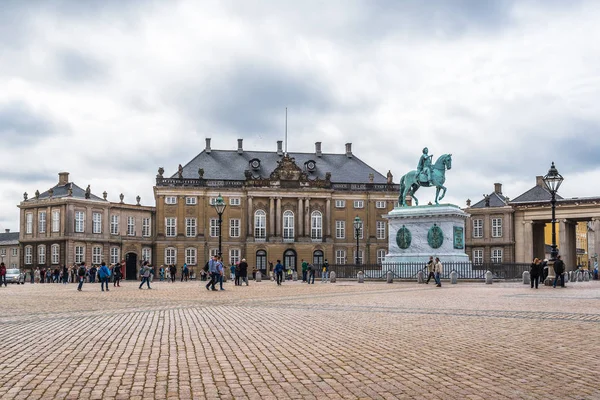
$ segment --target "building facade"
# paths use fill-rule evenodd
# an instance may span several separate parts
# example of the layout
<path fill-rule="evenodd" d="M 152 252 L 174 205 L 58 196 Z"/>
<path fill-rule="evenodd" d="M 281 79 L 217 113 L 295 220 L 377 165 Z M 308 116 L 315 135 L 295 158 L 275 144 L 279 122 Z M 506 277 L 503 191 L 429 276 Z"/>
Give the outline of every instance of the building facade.
<path fill-rule="evenodd" d="M 4 233 L 0 233 L 0 261 L 5 263 L 6 268 L 14 269 L 20 267 L 19 232 L 11 232 L 7 228 Z"/>

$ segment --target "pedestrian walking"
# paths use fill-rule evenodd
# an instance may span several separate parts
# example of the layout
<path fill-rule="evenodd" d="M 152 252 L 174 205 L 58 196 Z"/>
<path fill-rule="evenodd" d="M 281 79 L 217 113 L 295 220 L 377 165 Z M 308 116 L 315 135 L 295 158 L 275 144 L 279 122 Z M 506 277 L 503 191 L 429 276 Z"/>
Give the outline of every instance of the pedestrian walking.
<path fill-rule="evenodd" d="M 120 282 L 122 279 L 122 268 L 121 264 L 117 262 L 113 268 L 114 279 L 113 282 L 113 286 L 120 287 Z"/>
<path fill-rule="evenodd" d="M 83 284 L 87 273 L 87 269 L 85 265 L 85 262 L 81 262 L 81 263 L 78 269 L 77 274 L 79 281 L 78 287 L 77 289 L 78 291 L 82 291 Z"/>
<path fill-rule="evenodd" d="M 432 277 L 437 284 L 437 281 L 435 277 L 434 268 L 435 270 L 435 264 L 433 256 L 430 256 L 430 258 L 426 266 L 428 272 L 428 276 L 426 282 L 425 282 L 427 285 Z"/>
<path fill-rule="evenodd" d="M 542 275 L 543 273 L 543 269 L 541 262 L 541 260 L 535 257 L 530 267 L 530 278 L 531 288 L 533 288 L 538 289 L 538 285 L 541 273 Z"/>
<path fill-rule="evenodd" d="M 108 267 L 106 265 L 104 261 L 101 264 L 101 266 L 98 271 L 98 277 L 100 281 L 102 291 L 104 291 L 104 287 L 106 287 L 106 291 L 109 291 L 108 284 L 109 283 L 110 271 Z"/>
<path fill-rule="evenodd" d="M 181 282 L 186 281 L 187 283 L 189 276 L 189 270 L 187 264 L 188 263 L 184 263 L 182 270 Z"/>
<path fill-rule="evenodd" d="M 206 288 L 207 290 L 218 291 L 215 287 L 218 278 L 217 277 L 218 272 L 217 261 L 217 257 L 215 254 L 212 259 L 209 260 L 208 264 L 208 268 L 209 268 L 208 272 L 210 276 L 210 281 L 207 283 Z"/>
<path fill-rule="evenodd" d="M 7 287 L 6 274 L 6 267 L 3 261 L 0 264 L 0 287 L 4 282 L 4 286 Z"/>
<path fill-rule="evenodd" d="M 438 257 L 436 257 L 435 260 L 435 264 L 434 268 L 435 272 L 435 278 L 437 285 L 435 286 L 440 287 L 441 287 L 441 275 L 443 272 L 443 266 Z"/>
<path fill-rule="evenodd" d="M 329 276 L 329 266 L 328 261 L 326 258 L 322 266 L 322 278 L 321 282 L 325 284 L 328 280 Z"/>
<path fill-rule="evenodd" d="M 66 265 L 63 265 L 62 272 L 62 280 L 65 285 L 68 283 L 68 279 L 69 275 L 68 273 L 68 269 Z"/>
<path fill-rule="evenodd" d="M 152 289 L 150 286 L 150 281 L 151 269 L 153 269 L 149 266 L 148 261 L 144 261 L 141 269 L 140 270 L 140 275 L 142 276 L 142 280 L 140 286 L 139 284 L 139 289 L 142 289 L 143 284 L 146 283 L 148 289 Z"/>
<path fill-rule="evenodd" d="M 96 281 L 97 269 L 96 265 L 92 265 L 92 266 L 89 271 L 89 282 L 91 283 L 95 283 Z"/>
<path fill-rule="evenodd" d="M 225 272 L 221 257 L 218 257 L 217 265 L 218 275 L 218 281 L 220 286 L 220 290 L 225 290 L 223 286 L 224 276 Z"/>
<path fill-rule="evenodd" d="M 236 266 L 234 262 L 232 260 L 230 268 L 230 279 L 233 281 L 235 281 L 236 277 Z M 237 286 L 237 281 L 236 284 Z"/>
<path fill-rule="evenodd" d="M 165 270 L 164 265 L 161 265 L 159 271 L 159 277 L 161 282 L 165 281 L 164 280 L 165 274 Z"/>
<path fill-rule="evenodd" d="M 249 286 L 248 278 L 247 273 L 248 275 L 248 265 L 245 258 L 243 258 L 238 267 L 239 269 L 240 281 L 239 285 L 241 286 L 243 281 L 247 285 L 245 286 Z"/>
<path fill-rule="evenodd" d="M 310 284 L 314 284 L 315 274 L 315 269 L 313 264 L 309 263 L 307 268 L 308 274 L 307 283 Z"/>
<path fill-rule="evenodd" d="M 177 270 L 176 265 L 172 265 L 171 264 L 170 269 L 171 282 L 174 283 L 176 279 L 176 272 Z"/>
<path fill-rule="evenodd" d="M 276 265 L 274 269 L 276 276 L 277 285 L 281 285 L 283 280 L 283 274 L 284 268 L 280 260 L 277 260 L 277 261 Z"/>
<path fill-rule="evenodd" d="M 36 268 L 34 272 L 35 281 L 36 283 L 40 283 L 40 272 L 39 268 Z"/>
<path fill-rule="evenodd" d="M 301 260 L 302 276 L 302 282 L 307 282 L 308 266 L 308 262 L 307 262 L 303 259 Z"/>
<path fill-rule="evenodd" d="M 553 287 L 556 288 L 557 282 L 560 277 L 561 284 L 561 287 L 565 288 L 564 276 L 563 274 L 565 270 L 565 266 L 561 256 L 559 255 L 558 255 L 556 260 L 554 263 L 555 278 L 554 280 Z"/>

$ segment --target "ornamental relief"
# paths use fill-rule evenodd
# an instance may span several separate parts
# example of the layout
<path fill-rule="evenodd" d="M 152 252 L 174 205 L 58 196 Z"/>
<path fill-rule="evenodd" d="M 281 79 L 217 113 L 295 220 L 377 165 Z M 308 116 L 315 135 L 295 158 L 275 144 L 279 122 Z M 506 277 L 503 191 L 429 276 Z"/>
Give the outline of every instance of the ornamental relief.
<path fill-rule="evenodd" d="M 311 203 L 310 206 L 310 210 L 311 214 L 313 211 L 319 211 L 322 213 L 326 212 L 325 211 L 325 207 L 323 204 L 315 203 Z"/>
<path fill-rule="evenodd" d="M 296 213 L 297 207 L 297 206 L 292 203 L 288 202 L 284 204 L 283 204 L 282 208 L 282 212 L 284 212 L 288 210 L 292 211 L 292 212 Z"/>
<path fill-rule="evenodd" d="M 191 216 L 195 215 L 195 209 L 191 208 L 186 208 L 186 214 L 187 216 Z"/>
<path fill-rule="evenodd" d="M 260 201 L 253 204 L 253 214 L 258 210 L 262 210 L 266 212 L 268 215 L 269 209 L 269 208 L 267 204 L 261 201 Z"/>

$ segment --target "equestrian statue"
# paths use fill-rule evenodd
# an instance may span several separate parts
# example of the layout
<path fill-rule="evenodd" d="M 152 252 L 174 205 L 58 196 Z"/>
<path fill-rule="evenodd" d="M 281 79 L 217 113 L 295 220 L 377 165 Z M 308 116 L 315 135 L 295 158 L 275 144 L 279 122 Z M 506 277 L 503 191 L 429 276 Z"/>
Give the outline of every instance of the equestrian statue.
<path fill-rule="evenodd" d="M 451 154 L 445 154 L 439 157 L 432 166 L 432 159 L 433 155 L 428 155 L 428 148 L 425 147 L 418 163 L 417 169 L 409 172 L 400 178 L 400 190 L 398 202 L 400 206 L 407 206 L 405 198 L 409 195 L 414 199 L 415 205 L 418 205 L 418 200 L 415 196 L 415 192 L 421 187 L 436 187 L 435 204 L 438 205 L 439 201 L 443 199 L 446 193 L 446 187 L 443 185 L 445 181 L 445 171 L 451 169 L 451 165 L 452 161 Z M 440 197 L 440 190 L 444 190 Z"/>

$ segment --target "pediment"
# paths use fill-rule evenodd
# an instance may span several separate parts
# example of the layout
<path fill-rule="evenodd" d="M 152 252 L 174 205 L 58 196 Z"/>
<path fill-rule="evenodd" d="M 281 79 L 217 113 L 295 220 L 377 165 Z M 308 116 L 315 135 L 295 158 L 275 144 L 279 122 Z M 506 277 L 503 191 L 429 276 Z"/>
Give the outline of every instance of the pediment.
<path fill-rule="evenodd" d="M 295 159 L 286 155 L 279 162 L 278 160 L 278 165 L 270 175 L 271 180 L 295 181 L 299 181 L 304 182 L 308 180 L 306 173 L 295 163 Z"/>

